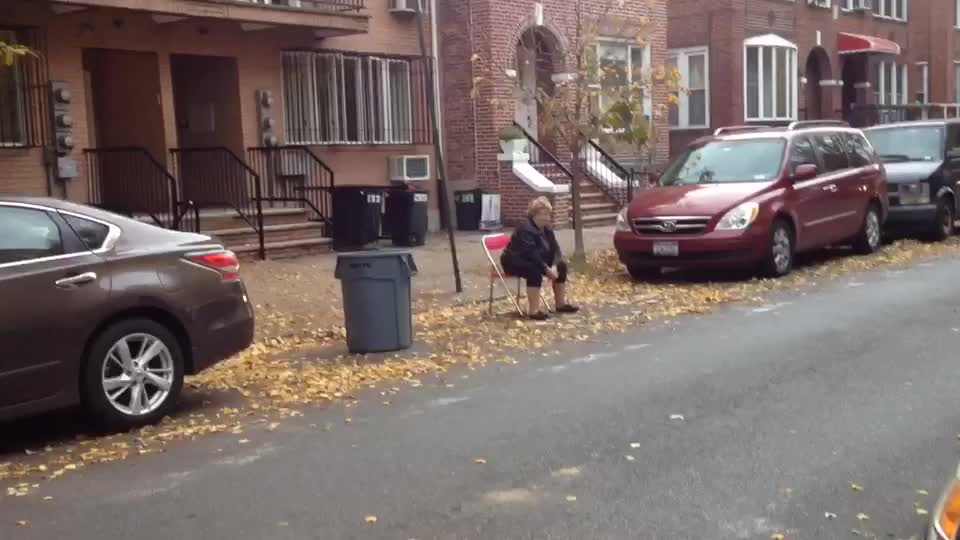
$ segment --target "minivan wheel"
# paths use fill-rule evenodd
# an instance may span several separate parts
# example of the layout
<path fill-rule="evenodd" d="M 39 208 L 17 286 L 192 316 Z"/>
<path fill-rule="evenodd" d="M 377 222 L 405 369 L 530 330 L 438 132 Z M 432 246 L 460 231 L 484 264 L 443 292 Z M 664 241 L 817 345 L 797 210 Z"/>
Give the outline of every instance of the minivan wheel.
<path fill-rule="evenodd" d="M 871 254 L 877 251 L 880 247 L 882 239 L 880 218 L 880 214 L 879 210 L 875 204 L 871 204 L 868 208 L 862 225 L 861 230 L 854 242 L 854 249 L 861 254 Z"/>
<path fill-rule="evenodd" d="M 953 204 L 947 198 L 940 198 L 937 203 L 937 208 L 935 222 L 931 232 L 932 239 L 936 241 L 942 241 L 946 240 L 954 234 L 954 224 L 955 214 Z"/>
<path fill-rule="evenodd" d="M 764 263 L 763 272 L 766 276 L 773 277 L 781 277 L 787 274 L 791 271 L 793 263 L 794 251 L 792 229 L 784 220 L 780 219 L 774 222 L 771 234 L 767 257 Z"/>
<path fill-rule="evenodd" d="M 177 340 L 165 326 L 148 319 L 132 319 L 111 325 L 97 337 L 86 360 L 82 392 L 85 406 L 96 422 L 110 430 L 124 430 L 158 421 L 168 414 L 177 402 L 183 385 L 184 367 L 182 352 Z"/>

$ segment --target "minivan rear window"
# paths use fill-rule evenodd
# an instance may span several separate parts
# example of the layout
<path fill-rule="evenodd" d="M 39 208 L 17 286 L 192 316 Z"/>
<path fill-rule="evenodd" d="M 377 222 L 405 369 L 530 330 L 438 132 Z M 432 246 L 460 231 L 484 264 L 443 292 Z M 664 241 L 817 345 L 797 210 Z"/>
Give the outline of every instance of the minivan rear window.
<path fill-rule="evenodd" d="M 928 126 L 898 126 L 886 128 L 877 128 L 866 130 L 865 134 L 879 157 L 886 162 L 921 161 L 939 161 L 943 159 L 944 151 L 944 128 L 940 126 Z"/>
<path fill-rule="evenodd" d="M 779 173 L 783 159 L 786 141 L 780 138 L 715 141 L 688 150 L 671 164 L 660 179 L 661 186 L 721 183 L 765 182 L 773 180 Z"/>

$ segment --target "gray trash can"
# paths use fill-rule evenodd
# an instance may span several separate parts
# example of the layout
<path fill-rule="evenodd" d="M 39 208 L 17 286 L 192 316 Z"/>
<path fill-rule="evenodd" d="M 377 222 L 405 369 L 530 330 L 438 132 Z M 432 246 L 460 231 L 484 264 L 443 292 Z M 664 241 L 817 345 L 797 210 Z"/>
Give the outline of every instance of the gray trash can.
<path fill-rule="evenodd" d="M 352 353 L 360 354 L 392 351 L 409 348 L 412 344 L 413 331 L 411 305 L 411 276 L 418 271 L 410 251 L 387 250 L 344 253 L 338 254 L 335 277 L 341 281 L 348 349 Z"/>

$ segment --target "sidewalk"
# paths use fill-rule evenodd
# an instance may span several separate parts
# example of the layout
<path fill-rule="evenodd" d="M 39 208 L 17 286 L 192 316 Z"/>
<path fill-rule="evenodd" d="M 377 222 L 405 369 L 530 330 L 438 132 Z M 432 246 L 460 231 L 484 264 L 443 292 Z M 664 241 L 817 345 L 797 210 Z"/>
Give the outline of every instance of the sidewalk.
<path fill-rule="evenodd" d="M 324 332 L 343 323 L 340 284 L 334 277 L 336 253 L 285 260 L 248 263 L 241 270 L 251 298 L 257 308 L 257 338 L 262 339 Z M 480 242 L 483 233 L 457 232 L 456 241 L 464 291 L 463 295 L 456 295 L 448 239 L 445 233 L 431 234 L 425 246 L 414 249 L 414 257 L 419 270 L 413 281 L 415 303 L 420 307 L 452 304 L 485 299 L 489 293 L 489 266 Z M 584 230 L 586 248 L 589 253 L 612 248 L 613 227 L 598 227 Z M 557 230 L 557 238 L 565 255 L 569 257 L 574 251 L 573 229 Z"/>

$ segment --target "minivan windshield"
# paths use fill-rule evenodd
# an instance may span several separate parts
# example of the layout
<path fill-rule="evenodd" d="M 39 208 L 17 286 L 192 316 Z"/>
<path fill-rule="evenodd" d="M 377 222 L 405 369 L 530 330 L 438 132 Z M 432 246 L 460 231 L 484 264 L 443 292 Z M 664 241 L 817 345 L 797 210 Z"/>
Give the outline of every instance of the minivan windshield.
<path fill-rule="evenodd" d="M 886 162 L 925 161 L 939 161 L 943 159 L 944 145 L 944 128 L 940 126 L 897 126 L 895 127 L 869 129 L 864 132 L 880 158 Z"/>
<path fill-rule="evenodd" d="M 775 178 L 780 170 L 786 144 L 786 140 L 779 138 L 761 139 L 715 141 L 690 149 L 671 164 L 660 179 L 660 184 L 664 186 L 702 184 L 751 182 L 767 182 Z"/>

